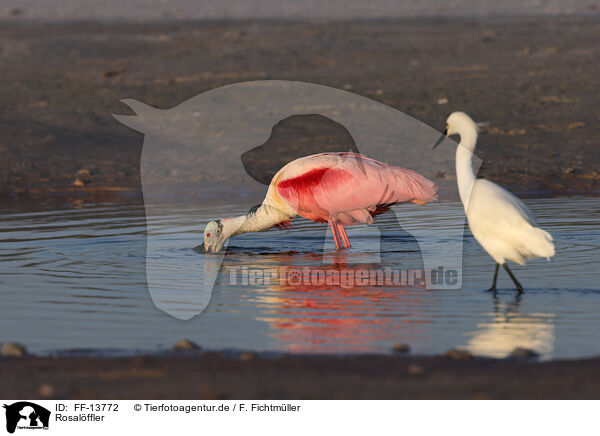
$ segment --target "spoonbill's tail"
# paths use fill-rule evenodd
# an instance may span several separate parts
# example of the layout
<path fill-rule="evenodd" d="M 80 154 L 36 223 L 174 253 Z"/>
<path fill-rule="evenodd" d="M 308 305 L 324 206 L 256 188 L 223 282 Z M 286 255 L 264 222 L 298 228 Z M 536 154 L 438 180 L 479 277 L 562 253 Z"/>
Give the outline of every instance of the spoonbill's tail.
<path fill-rule="evenodd" d="M 414 198 L 413 203 L 424 205 L 437 199 L 437 187 L 433 182 L 416 172 L 415 171 L 403 169 L 402 172 L 403 185 L 404 189 L 408 188 L 412 193 Z"/>

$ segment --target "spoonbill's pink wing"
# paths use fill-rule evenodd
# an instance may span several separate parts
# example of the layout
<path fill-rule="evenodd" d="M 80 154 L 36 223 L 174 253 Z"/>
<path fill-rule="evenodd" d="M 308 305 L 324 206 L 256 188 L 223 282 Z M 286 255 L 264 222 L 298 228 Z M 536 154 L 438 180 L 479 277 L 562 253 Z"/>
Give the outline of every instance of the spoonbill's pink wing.
<path fill-rule="evenodd" d="M 411 202 L 425 204 L 436 199 L 437 189 L 433 183 L 414 171 L 385 164 L 356 153 L 324 153 L 298 159 L 285 166 L 274 178 L 273 183 L 276 183 L 277 192 L 301 215 L 317 221 L 327 220 L 331 217 L 335 217 L 345 224 L 350 225 L 359 222 L 372 222 L 371 216 L 380 212 L 383 207 L 400 202 Z"/>

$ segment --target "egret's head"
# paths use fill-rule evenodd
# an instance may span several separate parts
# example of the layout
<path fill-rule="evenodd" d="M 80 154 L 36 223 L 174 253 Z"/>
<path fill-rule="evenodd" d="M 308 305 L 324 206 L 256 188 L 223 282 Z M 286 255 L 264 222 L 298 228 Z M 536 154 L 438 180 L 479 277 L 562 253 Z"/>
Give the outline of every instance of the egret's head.
<path fill-rule="evenodd" d="M 457 135 L 461 135 L 471 130 L 477 132 L 478 129 L 476 123 L 472 120 L 470 116 L 463 112 L 454 112 L 447 118 L 446 125 L 446 136 Z"/>
<path fill-rule="evenodd" d="M 433 148 L 435 148 L 447 137 L 453 135 L 460 135 L 462 140 L 466 137 L 472 137 L 473 141 L 467 141 L 473 143 L 473 147 L 474 149 L 475 141 L 477 136 L 478 128 L 475 122 L 464 112 L 454 112 L 446 119 L 446 126 L 443 134 L 434 145 Z"/>
<path fill-rule="evenodd" d="M 204 248 L 205 252 L 217 252 L 221 250 L 229 236 L 229 235 L 226 236 L 223 230 L 224 230 L 221 220 L 212 221 L 207 224 L 204 230 Z"/>

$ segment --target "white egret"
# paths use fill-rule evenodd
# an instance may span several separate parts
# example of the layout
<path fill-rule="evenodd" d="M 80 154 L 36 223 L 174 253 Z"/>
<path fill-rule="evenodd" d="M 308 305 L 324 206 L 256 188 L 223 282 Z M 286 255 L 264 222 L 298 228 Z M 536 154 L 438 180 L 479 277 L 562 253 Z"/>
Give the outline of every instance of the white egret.
<path fill-rule="evenodd" d="M 547 232 L 537 227 L 534 216 L 521 200 L 503 188 L 485 179 L 476 179 L 472 166 L 472 157 L 477 143 L 478 129 L 474 121 L 464 112 L 454 112 L 447 119 L 445 132 L 432 148 L 436 147 L 449 135 L 460 135 L 460 141 L 456 153 L 456 168 L 458 188 L 472 234 L 480 244 L 496 262 L 492 285 L 489 291 L 495 291 L 499 268 L 501 264 L 510 276 L 519 292 L 523 293 L 523 288 L 506 263 L 508 259 L 523 266 L 528 258 L 544 257 L 548 259 L 555 254 L 552 236 Z"/>

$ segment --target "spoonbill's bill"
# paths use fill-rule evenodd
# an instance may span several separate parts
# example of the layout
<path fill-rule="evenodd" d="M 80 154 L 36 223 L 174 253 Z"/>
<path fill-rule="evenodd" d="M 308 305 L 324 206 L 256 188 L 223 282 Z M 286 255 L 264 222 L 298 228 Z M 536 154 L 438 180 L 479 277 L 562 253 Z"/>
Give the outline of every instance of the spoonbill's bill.
<path fill-rule="evenodd" d="M 511 278 L 519 292 L 523 293 L 523 288 L 506 263 L 508 259 L 523 266 L 528 258 L 544 257 L 548 259 L 555 254 L 552 236 L 547 232 L 537 227 L 534 216 L 522 201 L 505 189 L 485 179 L 476 179 L 472 167 L 472 158 L 476 145 L 478 133 L 477 124 L 464 112 L 454 112 L 447 119 L 445 131 L 432 148 L 436 147 L 449 135 L 460 135 L 460 141 L 456 153 L 456 168 L 458 188 L 472 234 L 480 244 L 496 262 L 492 285 L 489 291 L 495 291 L 499 267 L 503 266 Z"/>
<path fill-rule="evenodd" d="M 264 200 L 260 206 L 246 215 L 209 222 L 204 229 L 204 249 L 207 253 L 220 251 L 229 237 L 244 233 L 261 231 L 275 226 L 290 229 L 293 216 L 299 215 L 316 222 L 329 222 L 337 250 L 351 246 L 344 227 L 361 223 L 372 224 L 374 216 L 387 210 L 392 204 L 408 202 L 424 205 L 437 198 L 437 189 L 434 183 L 414 171 L 389 165 L 356 153 L 335 152 L 318 154 L 300 158 L 285 165 L 273 177 Z"/>

